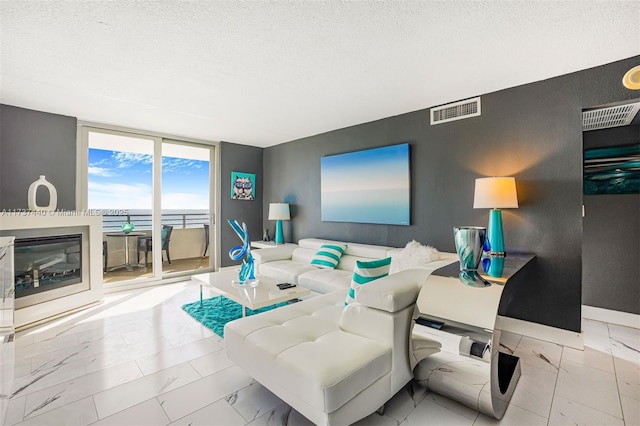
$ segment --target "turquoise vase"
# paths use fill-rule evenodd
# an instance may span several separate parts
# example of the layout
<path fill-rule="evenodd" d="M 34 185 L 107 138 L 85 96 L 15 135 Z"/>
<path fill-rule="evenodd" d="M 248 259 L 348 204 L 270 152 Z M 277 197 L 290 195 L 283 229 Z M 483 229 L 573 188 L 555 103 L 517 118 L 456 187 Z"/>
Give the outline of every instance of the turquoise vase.
<path fill-rule="evenodd" d="M 477 271 L 483 253 L 483 249 L 486 237 L 486 228 L 482 227 L 454 227 L 454 240 L 460 263 L 460 272 L 459 277 L 461 282 L 466 285 L 473 287 L 485 287 L 491 284 L 479 275 Z"/>

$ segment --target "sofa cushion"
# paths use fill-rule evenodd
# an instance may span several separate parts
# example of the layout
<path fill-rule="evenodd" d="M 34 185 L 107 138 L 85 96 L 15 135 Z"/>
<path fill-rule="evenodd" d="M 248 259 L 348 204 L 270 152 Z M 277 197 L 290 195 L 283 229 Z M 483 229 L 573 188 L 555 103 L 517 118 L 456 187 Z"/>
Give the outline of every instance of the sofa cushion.
<path fill-rule="evenodd" d="M 294 244 L 287 244 L 269 248 L 252 250 L 252 255 L 257 264 L 275 261 L 278 260 L 290 260 L 294 251 L 298 246 Z"/>
<path fill-rule="evenodd" d="M 359 257 L 363 257 L 371 259 L 377 259 L 386 258 L 389 250 L 393 249 L 393 247 L 365 244 L 355 243 L 349 243 L 345 251 L 345 255 L 346 254 Z"/>
<path fill-rule="evenodd" d="M 390 256 L 389 258 L 367 261 L 357 261 L 353 274 L 349 291 L 345 303 L 345 306 L 355 301 L 357 291 L 360 286 L 388 275 L 391 261 Z"/>
<path fill-rule="evenodd" d="M 389 312 L 397 312 L 415 303 L 418 296 L 418 292 L 426 276 L 415 271 L 417 270 L 407 270 L 375 280 L 375 285 L 367 285 L 360 288 L 357 294 L 356 300 L 359 304 L 373 308 Z"/>
<path fill-rule="evenodd" d="M 375 340 L 342 331 L 339 325 L 346 290 L 319 296 L 291 305 L 228 323 L 225 328 L 225 339 L 230 356 L 251 374 L 262 380 L 266 375 L 276 381 L 280 387 L 291 390 L 298 397 L 317 410 L 329 413 L 339 408 L 392 370 L 392 348 Z"/>
<path fill-rule="evenodd" d="M 385 246 L 356 243 L 347 243 L 339 241 L 311 238 L 299 239 L 298 245 L 303 248 L 317 250 L 324 244 L 347 244 L 345 254 L 353 256 L 374 259 L 383 258 L 387 257 L 387 252 L 394 248 Z"/>
<path fill-rule="evenodd" d="M 298 278 L 298 284 L 316 292 L 323 293 L 328 293 L 338 289 L 347 289 L 350 285 L 353 272 L 346 271 L 338 269 L 317 269 L 301 274 Z"/>
<path fill-rule="evenodd" d="M 280 282 L 286 282 L 296 284 L 298 284 L 298 279 L 300 275 L 308 271 L 317 270 L 317 268 L 307 263 L 288 260 L 280 260 L 276 261 L 263 263 L 258 265 L 258 274 L 266 276 Z M 272 249 L 264 249 L 268 251 Z"/>
<path fill-rule="evenodd" d="M 346 244 L 323 244 L 320 248 L 315 254 L 313 258 L 310 263 L 315 266 L 320 268 L 331 269 L 335 269 L 339 262 L 341 257 L 344 253 L 347 246 Z"/>

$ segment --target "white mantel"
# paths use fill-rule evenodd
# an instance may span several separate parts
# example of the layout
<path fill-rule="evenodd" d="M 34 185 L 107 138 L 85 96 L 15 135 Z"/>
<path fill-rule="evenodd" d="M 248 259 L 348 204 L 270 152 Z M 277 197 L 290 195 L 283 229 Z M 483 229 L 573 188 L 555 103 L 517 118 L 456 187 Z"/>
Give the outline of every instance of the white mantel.
<path fill-rule="evenodd" d="M 84 291 L 16 310 L 15 315 L 16 327 L 21 327 L 100 301 L 103 295 L 102 284 L 102 218 L 98 211 L 63 211 L 59 212 L 31 211 L 2 211 L 0 215 L 0 231 L 7 236 L 13 235 L 9 231 L 15 230 L 21 233 L 31 230 L 55 228 L 84 227 L 89 231 L 88 259 L 89 289 Z"/>

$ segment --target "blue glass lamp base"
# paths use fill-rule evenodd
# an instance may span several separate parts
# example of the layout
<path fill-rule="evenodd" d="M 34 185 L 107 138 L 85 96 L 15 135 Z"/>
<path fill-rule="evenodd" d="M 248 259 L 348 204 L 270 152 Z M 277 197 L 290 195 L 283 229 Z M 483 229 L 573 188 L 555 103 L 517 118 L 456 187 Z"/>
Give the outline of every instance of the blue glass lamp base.
<path fill-rule="evenodd" d="M 487 231 L 490 250 L 491 255 L 496 256 L 505 256 L 503 234 L 502 219 L 501 210 L 497 209 L 492 209 L 490 212 L 488 227 Z"/>
<path fill-rule="evenodd" d="M 484 271 L 491 277 L 502 277 L 504 269 L 504 264 L 505 260 L 504 256 L 490 256 L 482 259 L 482 263 Z"/>
<path fill-rule="evenodd" d="M 277 220 L 276 223 L 276 231 L 274 240 L 276 244 L 284 244 L 283 226 L 281 220 Z"/>

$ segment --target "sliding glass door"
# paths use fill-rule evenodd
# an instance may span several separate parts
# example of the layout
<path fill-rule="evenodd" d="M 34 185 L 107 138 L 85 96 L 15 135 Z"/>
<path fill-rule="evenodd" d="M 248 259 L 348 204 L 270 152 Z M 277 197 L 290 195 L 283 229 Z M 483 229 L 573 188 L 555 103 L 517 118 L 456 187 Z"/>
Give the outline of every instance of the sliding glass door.
<path fill-rule="evenodd" d="M 209 268 L 209 242 L 211 234 L 210 194 L 210 166 L 211 149 L 207 147 L 195 146 L 175 141 L 163 141 L 162 146 L 162 188 L 161 197 L 162 225 L 161 234 L 165 259 L 179 254 L 182 262 L 164 262 L 162 268 L 163 274 L 183 270 L 193 270 Z"/>
<path fill-rule="evenodd" d="M 184 275 L 213 268 L 212 243 L 213 239 L 212 188 L 214 147 L 126 132 L 83 126 L 81 133 L 84 158 L 81 158 L 80 195 L 84 208 L 101 210 L 103 217 L 103 255 L 105 284 L 154 280 L 175 275 Z"/>

